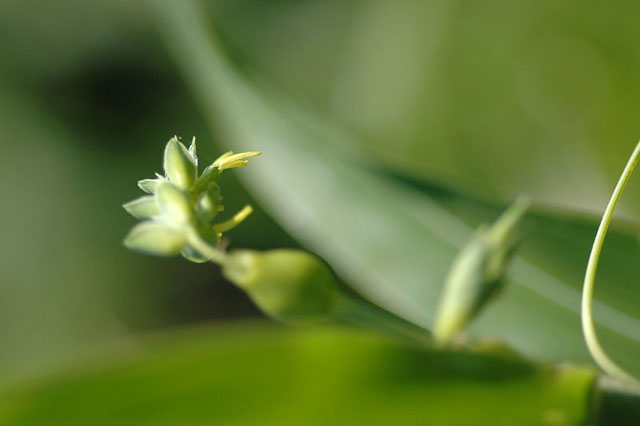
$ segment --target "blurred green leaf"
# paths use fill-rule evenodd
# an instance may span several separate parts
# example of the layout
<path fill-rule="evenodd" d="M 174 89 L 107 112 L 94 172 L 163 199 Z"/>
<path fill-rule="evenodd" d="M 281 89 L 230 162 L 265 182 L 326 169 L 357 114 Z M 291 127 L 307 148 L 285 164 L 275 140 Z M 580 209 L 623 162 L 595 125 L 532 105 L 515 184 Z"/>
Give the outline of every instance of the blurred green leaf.
<path fill-rule="evenodd" d="M 603 3 L 596 0 L 534 1 L 477 0 L 471 4 L 465 1 L 407 0 L 392 3 L 386 0 L 300 1 L 218 0 L 206 2 L 226 45 L 248 70 L 258 70 L 286 93 L 347 125 L 360 135 L 361 147 L 386 166 L 426 179 L 436 178 L 507 201 L 524 188 L 532 198 L 549 204 L 593 210 L 600 207 L 640 132 L 640 80 L 636 65 L 640 59 L 640 33 L 633 17 L 640 13 L 640 4 Z M 622 204 L 638 215 L 638 197 L 630 190 Z"/>
<path fill-rule="evenodd" d="M 119 354 L 117 361 L 98 362 L 74 372 L 0 393 L 0 425 L 35 425 L 206 425 L 381 425 L 398 424 L 407 425 L 575 425 L 584 419 L 594 373 L 581 369 L 553 369 L 537 367 L 509 354 L 454 352 L 416 349 L 369 334 L 342 329 L 319 329 L 303 332 L 253 325 L 249 327 L 228 325 L 185 330 L 146 338 L 139 352 Z"/>
<path fill-rule="evenodd" d="M 266 158 L 242 174 L 255 194 L 289 231 L 310 248 L 325 257 L 342 277 L 366 295 L 386 307 L 427 326 L 432 322 L 435 302 L 450 262 L 458 249 L 465 243 L 478 219 L 492 219 L 496 208 L 487 203 L 435 188 L 424 192 L 376 171 L 376 167 L 351 149 L 358 144 L 341 130 L 309 114 L 271 90 L 248 83 L 226 57 L 216 37 L 208 31 L 210 24 L 206 13 L 196 1 L 175 2 L 156 0 L 156 4 L 163 14 L 161 25 L 177 61 L 185 73 L 213 126 L 234 149 L 263 151 Z M 596 229 L 593 221 L 544 215 L 532 215 L 531 247 L 515 263 L 511 271 L 512 283 L 506 293 L 475 325 L 474 333 L 500 337 L 529 355 L 558 360 L 588 360 L 578 319 L 579 299 L 578 288 L 592 233 Z M 625 289 L 627 277 L 638 276 L 637 257 L 631 237 L 623 233 L 611 237 L 606 249 L 617 255 L 617 265 L 599 286 L 605 288 L 607 305 L 600 303 L 595 317 L 603 328 L 603 339 L 615 357 L 636 371 L 640 371 L 640 361 L 633 355 L 640 350 L 640 326 L 632 306 L 637 306 L 638 292 Z"/>
<path fill-rule="evenodd" d="M 64 0 L 51 4 L 11 0 L 0 3 L 0 127 L 3 131 L 3 165 L 0 169 L 1 223 L 0 266 L 0 386 L 68 362 L 114 335 L 190 321 L 232 316 L 255 315 L 256 310 L 240 291 L 226 284 L 216 267 L 205 268 L 178 260 L 155 259 L 130 253 L 121 242 L 134 221 L 117 205 L 142 193 L 133 185 L 136 180 L 162 170 L 162 147 L 172 135 L 205 135 L 202 120 L 156 34 L 148 5 L 119 0 L 88 3 L 76 0 Z M 230 231 L 232 242 L 242 247 L 269 248 L 294 245 L 289 237 L 258 207 L 245 226 Z M 224 220 L 248 201 L 248 195 L 231 172 L 223 180 L 225 189 L 238 195 L 229 200 Z M 201 161 L 212 161 L 221 151 L 210 141 L 201 151 Z"/>

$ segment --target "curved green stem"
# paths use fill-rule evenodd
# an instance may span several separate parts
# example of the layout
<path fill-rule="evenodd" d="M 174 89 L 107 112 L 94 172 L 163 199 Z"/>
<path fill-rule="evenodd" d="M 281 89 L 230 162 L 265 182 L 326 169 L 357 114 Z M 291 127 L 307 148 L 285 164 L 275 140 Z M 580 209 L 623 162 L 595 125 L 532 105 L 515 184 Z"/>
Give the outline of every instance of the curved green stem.
<path fill-rule="evenodd" d="M 194 230 L 189 230 L 187 233 L 187 238 L 189 245 L 203 256 L 207 258 L 207 260 L 215 263 L 220 265 L 224 265 L 227 260 L 227 255 L 222 251 L 212 246 L 201 238 L 199 234 Z"/>
<path fill-rule="evenodd" d="M 594 283 L 598 264 L 605 238 L 617 203 L 640 157 L 640 142 L 638 142 L 626 165 L 612 194 L 601 220 L 590 254 L 584 280 L 581 305 L 581 319 L 583 332 L 586 343 L 591 355 L 597 364 L 607 373 L 615 377 L 638 384 L 638 380 L 616 364 L 605 352 L 598 340 L 595 329 L 592 307 Z"/>

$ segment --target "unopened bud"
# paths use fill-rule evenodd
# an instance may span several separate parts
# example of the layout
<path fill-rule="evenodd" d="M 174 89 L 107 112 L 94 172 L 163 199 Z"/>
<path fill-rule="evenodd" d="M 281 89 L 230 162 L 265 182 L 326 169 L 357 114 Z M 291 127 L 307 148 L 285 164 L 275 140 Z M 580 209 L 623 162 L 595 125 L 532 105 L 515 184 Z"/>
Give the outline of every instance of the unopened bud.
<path fill-rule="evenodd" d="M 263 252 L 241 250 L 230 253 L 223 267 L 223 273 L 231 281 L 246 291 L 258 307 L 275 319 L 287 322 L 305 323 L 328 320 L 333 314 L 341 295 L 336 279 L 329 267 L 315 256 L 299 250 L 282 249 Z"/>
<path fill-rule="evenodd" d="M 196 207 L 197 210 L 200 215 L 207 220 L 213 220 L 222 207 L 221 201 L 223 200 L 220 192 L 220 188 L 217 183 L 211 182 L 208 186 L 207 190 L 201 194 L 197 202 Z"/>
<path fill-rule="evenodd" d="M 194 158 L 187 148 L 175 137 L 167 143 L 164 154 L 164 168 L 170 182 L 179 188 L 185 190 L 190 188 L 196 180 L 197 176 L 197 167 Z"/>
<path fill-rule="evenodd" d="M 465 327 L 498 292 L 503 286 L 506 269 L 511 258 L 521 238 L 520 225 L 522 219 L 530 203 L 523 199 L 519 199 L 489 227 L 483 226 L 479 228 L 471 239 L 455 259 L 445 283 L 444 290 L 439 303 L 434 328 L 434 338 L 441 343 L 446 343 L 460 330 Z"/>

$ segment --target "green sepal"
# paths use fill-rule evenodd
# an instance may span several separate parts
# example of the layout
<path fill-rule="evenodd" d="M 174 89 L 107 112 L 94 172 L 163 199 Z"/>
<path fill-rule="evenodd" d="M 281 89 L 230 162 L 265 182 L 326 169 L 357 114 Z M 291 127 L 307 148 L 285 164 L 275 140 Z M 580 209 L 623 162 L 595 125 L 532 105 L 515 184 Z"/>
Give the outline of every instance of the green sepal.
<path fill-rule="evenodd" d="M 198 159 L 196 151 L 196 138 L 194 137 L 193 136 L 192 141 L 188 149 L 188 151 L 192 158 L 197 168 L 198 164 Z"/>
<path fill-rule="evenodd" d="M 160 214 L 161 212 L 156 201 L 156 198 L 152 195 L 146 195 L 135 199 L 124 204 L 123 207 L 126 211 L 135 217 L 139 219 L 149 219 Z"/>
<path fill-rule="evenodd" d="M 164 169 L 169 180 L 173 184 L 177 187 L 183 190 L 189 189 L 194 183 L 197 177 L 197 167 L 194 159 L 188 149 L 175 137 L 167 143 L 164 154 Z"/>
<path fill-rule="evenodd" d="M 188 223 L 193 220 L 194 212 L 191 206 L 188 198 L 185 193 L 168 182 L 164 182 L 157 186 L 155 196 L 160 210 L 166 215 L 167 219 L 173 222 L 177 225 Z"/>
<path fill-rule="evenodd" d="M 138 187 L 143 191 L 147 193 L 152 194 L 154 193 L 157 186 L 161 181 L 158 179 L 143 179 L 139 181 L 138 182 Z"/>
<path fill-rule="evenodd" d="M 151 221 L 146 221 L 135 226 L 124 239 L 124 245 L 128 248 L 142 253 L 163 256 L 171 256 L 179 253 L 186 246 L 186 237 L 183 232 L 178 229 L 173 228 L 163 223 Z"/>

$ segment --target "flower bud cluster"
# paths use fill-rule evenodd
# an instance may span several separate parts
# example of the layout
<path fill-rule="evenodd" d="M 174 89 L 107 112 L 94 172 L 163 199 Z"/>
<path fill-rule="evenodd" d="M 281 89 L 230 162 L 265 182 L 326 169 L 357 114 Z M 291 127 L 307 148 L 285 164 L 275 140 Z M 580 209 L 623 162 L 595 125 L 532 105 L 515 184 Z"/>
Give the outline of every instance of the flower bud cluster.
<path fill-rule="evenodd" d="M 277 320 L 289 323 L 306 324 L 336 320 L 362 324 L 414 337 L 417 329 L 421 340 L 427 331 L 363 299 L 356 293 L 345 291 L 329 266 L 319 258 L 302 250 L 284 249 L 265 251 L 235 250 L 228 253 L 219 247 L 221 235 L 244 220 L 252 211 L 248 205 L 226 221 L 216 222 L 217 215 L 223 208 L 219 177 L 222 171 L 246 165 L 248 158 L 256 156 L 260 152 L 225 153 L 199 174 L 195 139 L 188 149 L 175 136 L 167 143 L 164 154 L 164 175 L 157 174 L 155 179 L 143 179 L 137 185 L 147 194 L 123 205 L 127 211 L 142 221 L 131 230 L 123 242 L 127 247 L 144 253 L 165 256 L 181 253 L 187 259 L 198 262 L 211 261 L 221 266 L 223 275 L 244 291 L 264 313 Z"/>
<path fill-rule="evenodd" d="M 187 259 L 198 262 L 209 261 L 209 256 L 198 249 L 203 242 L 215 248 L 220 240 L 222 233 L 234 227 L 251 213 L 251 207 L 247 206 L 229 220 L 219 223 L 214 223 L 218 214 L 224 209 L 219 183 L 220 174 L 224 170 L 246 165 L 248 158 L 259 155 L 259 152 L 248 152 L 236 154 L 229 152 L 222 155 L 199 174 L 195 137 L 188 149 L 177 137 L 173 137 L 166 145 L 164 153 L 164 175 L 156 174 L 156 179 L 144 179 L 138 182 L 139 188 L 147 194 L 123 205 L 124 209 L 135 217 L 144 221 L 135 226 L 125 238 L 124 243 L 128 248 L 149 254 L 168 256 L 180 253 Z"/>

